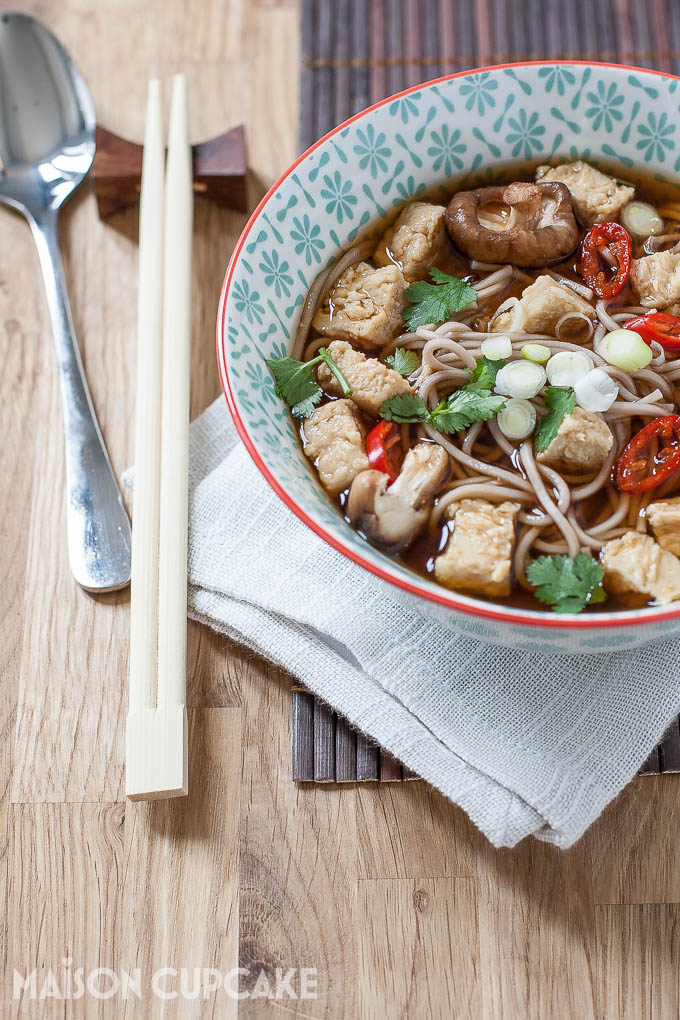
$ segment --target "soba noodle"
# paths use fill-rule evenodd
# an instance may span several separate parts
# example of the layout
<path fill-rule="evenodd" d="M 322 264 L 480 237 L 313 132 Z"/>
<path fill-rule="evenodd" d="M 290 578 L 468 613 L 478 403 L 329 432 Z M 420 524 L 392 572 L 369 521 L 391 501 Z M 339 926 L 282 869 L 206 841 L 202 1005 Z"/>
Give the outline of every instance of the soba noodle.
<path fill-rule="evenodd" d="M 605 543 L 631 530 L 646 532 L 645 508 L 650 498 L 621 492 L 611 483 L 613 468 L 630 438 L 645 422 L 675 412 L 676 387 L 680 387 L 680 360 L 675 360 L 656 342 L 652 343 L 653 358 L 647 367 L 631 373 L 608 363 L 599 351 L 605 334 L 623 328 L 629 319 L 649 312 L 628 288 L 615 300 L 596 299 L 592 288 L 576 279 L 571 264 L 526 271 L 511 265 L 468 260 L 464 280 L 476 291 L 476 299 L 448 321 L 427 324 L 393 337 L 371 356 L 386 361 L 399 348 L 419 353 L 419 365 L 407 376 L 413 390 L 431 411 L 468 381 L 481 357 L 483 341 L 500 336 L 492 326 L 501 314 L 507 313 L 511 355 L 504 361 L 521 361 L 526 343 L 544 345 L 553 354 L 564 352 L 585 354 L 593 367 L 603 370 L 618 386 L 618 395 L 601 417 L 614 435 L 613 445 L 600 467 L 579 473 L 559 471 L 536 458 L 532 438 L 518 442 L 507 438 L 496 420 L 478 421 L 456 436 L 442 433 L 428 423 L 400 425 L 402 444 L 406 449 L 417 437 L 440 445 L 451 458 L 451 478 L 434 500 L 429 517 L 429 540 L 442 535 L 461 500 L 474 499 L 494 503 L 517 502 L 519 531 L 513 555 L 513 572 L 520 587 L 532 591 L 525 572 L 528 561 L 540 554 L 567 554 L 572 557 L 583 551 L 597 555 Z M 293 357 L 311 360 L 330 339 L 309 331 L 321 301 L 348 267 L 370 257 L 375 243 L 357 244 L 317 276 L 306 298 L 292 350 Z M 547 275 L 588 303 L 593 311 L 569 310 L 559 317 L 550 332 L 523 332 L 527 317 L 518 295 L 540 275 Z M 680 491 L 680 472 L 655 489 L 655 498 Z M 655 239 L 655 251 L 680 238 L 675 226 L 667 225 L 668 235 Z M 541 393 L 530 399 L 539 420 L 549 412 Z M 484 222 L 506 230 L 509 217 L 489 212 Z M 673 207 L 673 223 L 680 223 L 680 205 Z"/>

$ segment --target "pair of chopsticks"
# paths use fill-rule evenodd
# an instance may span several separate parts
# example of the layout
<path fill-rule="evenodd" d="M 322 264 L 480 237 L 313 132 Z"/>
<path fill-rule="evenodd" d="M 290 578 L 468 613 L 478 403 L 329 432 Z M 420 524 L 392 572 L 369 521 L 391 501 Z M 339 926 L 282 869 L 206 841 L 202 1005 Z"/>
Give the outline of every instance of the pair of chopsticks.
<path fill-rule="evenodd" d="M 182 74 L 173 77 L 167 161 L 164 154 L 160 81 L 154 78 L 149 84 L 140 199 L 138 333 L 135 445 L 135 485 L 132 548 L 129 711 L 126 728 L 126 796 L 132 799 L 154 799 L 188 794 L 188 763 L 186 689 L 187 565 L 191 259 L 193 218 L 192 157 L 188 136 L 186 80 Z"/>

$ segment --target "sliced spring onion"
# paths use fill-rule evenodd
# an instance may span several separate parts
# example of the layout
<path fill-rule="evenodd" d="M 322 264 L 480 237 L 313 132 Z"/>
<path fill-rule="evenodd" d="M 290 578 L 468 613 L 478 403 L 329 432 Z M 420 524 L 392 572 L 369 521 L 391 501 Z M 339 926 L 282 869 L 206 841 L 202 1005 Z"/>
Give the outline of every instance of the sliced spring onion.
<path fill-rule="evenodd" d="M 662 234 L 664 229 L 664 223 L 657 210 L 651 204 L 635 200 L 626 205 L 622 214 L 622 223 L 630 232 L 640 237 L 654 236 Z"/>
<path fill-rule="evenodd" d="M 546 363 L 550 358 L 552 353 L 550 348 L 541 344 L 529 343 L 523 345 L 521 349 L 521 356 L 526 360 L 540 364 Z"/>
<path fill-rule="evenodd" d="M 507 401 L 503 410 L 499 412 L 496 419 L 499 427 L 504 436 L 509 439 L 520 440 L 526 438 L 533 433 L 536 422 L 536 411 L 532 404 L 527 399 L 517 398 L 512 398 Z"/>
<path fill-rule="evenodd" d="M 638 371 L 646 367 L 654 357 L 654 352 L 636 331 L 624 329 L 617 329 L 605 335 L 599 345 L 598 352 L 607 363 L 628 372 Z"/>
<path fill-rule="evenodd" d="M 528 399 L 535 396 L 542 388 L 546 380 L 546 371 L 539 365 L 529 361 L 518 360 L 504 365 L 499 371 L 496 377 L 495 391 L 508 397 Z"/>
<path fill-rule="evenodd" d="M 481 345 L 481 351 L 486 358 L 496 361 L 501 360 L 505 360 L 511 356 L 512 352 L 512 343 L 509 337 L 499 333 L 497 336 L 486 338 Z"/>
<path fill-rule="evenodd" d="M 600 368 L 595 368 L 586 375 L 578 380 L 574 385 L 575 401 L 585 410 L 593 412 L 603 412 L 609 409 L 618 396 L 619 388 L 616 382 Z"/>
<path fill-rule="evenodd" d="M 593 366 L 589 358 L 579 352 L 562 351 L 552 356 L 546 366 L 547 377 L 551 385 L 562 387 L 573 387 L 578 380 L 586 376 L 591 370 Z"/>

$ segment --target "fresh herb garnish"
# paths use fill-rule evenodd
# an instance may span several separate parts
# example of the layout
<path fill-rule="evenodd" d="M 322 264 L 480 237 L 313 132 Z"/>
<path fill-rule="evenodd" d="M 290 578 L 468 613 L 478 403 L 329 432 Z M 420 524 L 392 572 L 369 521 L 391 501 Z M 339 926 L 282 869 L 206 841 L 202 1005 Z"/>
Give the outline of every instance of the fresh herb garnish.
<path fill-rule="evenodd" d="M 430 418 L 430 412 L 422 398 L 412 393 L 399 393 L 383 402 L 379 412 L 383 419 L 400 423 L 427 422 Z"/>
<path fill-rule="evenodd" d="M 427 423 L 442 433 L 451 434 L 456 433 L 478 421 L 486 421 L 505 407 L 505 398 L 491 393 L 489 389 L 479 388 L 479 383 L 472 383 L 454 392 L 430 412 L 422 398 L 414 394 L 398 394 L 384 402 L 379 410 L 382 418 L 400 423 Z"/>
<path fill-rule="evenodd" d="M 314 368 L 320 363 L 324 362 L 337 380 L 344 396 L 349 397 L 352 393 L 351 386 L 339 367 L 325 348 L 320 348 L 318 356 L 307 362 L 301 362 L 286 356 L 267 360 L 266 363 L 274 379 L 276 394 L 290 406 L 293 416 L 300 418 L 309 418 L 322 396 L 322 390 L 315 379 Z"/>
<path fill-rule="evenodd" d="M 555 437 L 565 416 L 573 412 L 575 404 L 575 395 L 573 389 L 553 386 L 547 386 L 543 395 L 545 403 L 549 410 L 549 414 L 541 419 L 538 425 L 535 438 L 537 452 L 542 452 L 548 447 Z"/>
<path fill-rule="evenodd" d="M 420 358 L 415 351 L 397 347 L 393 354 L 387 356 L 385 360 L 389 367 L 404 377 L 408 377 L 417 369 L 420 364 Z"/>
<path fill-rule="evenodd" d="M 574 558 L 564 555 L 543 556 L 531 562 L 526 569 L 527 578 L 536 589 L 535 595 L 538 600 L 549 606 L 556 612 L 580 612 L 585 606 L 602 602 L 608 598 L 602 584 L 604 569 L 601 564 L 585 553 L 580 553 Z"/>
<path fill-rule="evenodd" d="M 477 361 L 476 366 L 471 375 L 471 385 L 476 384 L 478 388 L 492 390 L 496 382 L 496 378 L 498 373 L 505 363 L 505 360 L 493 360 L 483 357 Z"/>
<path fill-rule="evenodd" d="M 404 320 L 408 329 L 412 330 L 429 323 L 441 324 L 478 298 L 476 290 L 461 279 L 433 267 L 430 271 L 434 284 L 423 281 L 412 283 L 405 292 L 406 300 L 411 307 L 407 307 L 404 312 Z"/>

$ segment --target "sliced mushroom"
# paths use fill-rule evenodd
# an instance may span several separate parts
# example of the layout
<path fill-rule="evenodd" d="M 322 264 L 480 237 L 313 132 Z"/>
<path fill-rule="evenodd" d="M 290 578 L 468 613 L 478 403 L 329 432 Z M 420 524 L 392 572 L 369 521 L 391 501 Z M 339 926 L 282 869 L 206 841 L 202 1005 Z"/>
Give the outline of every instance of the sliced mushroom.
<path fill-rule="evenodd" d="M 372 541 L 393 551 L 406 548 L 415 538 L 428 521 L 431 505 L 435 495 L 449 476 L 449 457 L 441 446 L 431 443 L 419 443 L 406 454 L 400 474 L 388 489 L 388 475 L 375 470 L 366 470 L 357 475 L 351 486 L 346 507 L 350 521 Z"/>
<path fill-rule="evenodd" d="M 451 199 L 445 214 L 446 228 L 456 247 L 469 258 L 492 263 L 510 263 L 525 267 L 540 266 L 563 260 L 573 251 L 579 241 L 579 230 L 574 214 L 571 195 L 567 187 L 559 182 L 538 183 L 515 182 L 507 186 L 498 186 L 459 192 Z"/>

